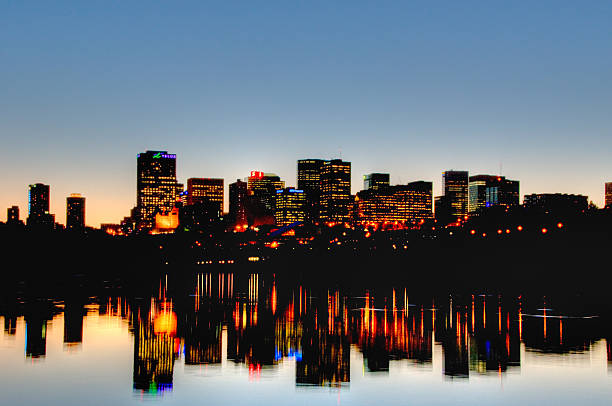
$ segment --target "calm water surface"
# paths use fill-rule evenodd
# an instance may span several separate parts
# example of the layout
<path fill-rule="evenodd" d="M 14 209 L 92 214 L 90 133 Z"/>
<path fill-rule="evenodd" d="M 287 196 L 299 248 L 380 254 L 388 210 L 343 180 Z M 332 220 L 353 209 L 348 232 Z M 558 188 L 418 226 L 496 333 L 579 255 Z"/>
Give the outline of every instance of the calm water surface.
<path fill-rule="evenodd" d="M 175 287 L 163 277 L 149 296 L 139 293 L 84 296 L 77 294 L 61 297 L 16 298 L 12 306 L 5 306 L 0 321 L 5 328 L 0 336 L 0 395 L 5 405 L 118 405 L 143 403 L 178 404 L 348 404 L 352 405 L 391 404 L 471 404 L 608 405 L 612 403 L 612 370 L 607 319 L 571 300 L 536 297 L 476 294 L 438 297 L 410 296 L 415 288 L 398 286 L 385 289 L 310 289 L 298 284 L 280 284 L 273 278 L 255 274 L 240 276 L 229 274 L 199 274 Z"/>

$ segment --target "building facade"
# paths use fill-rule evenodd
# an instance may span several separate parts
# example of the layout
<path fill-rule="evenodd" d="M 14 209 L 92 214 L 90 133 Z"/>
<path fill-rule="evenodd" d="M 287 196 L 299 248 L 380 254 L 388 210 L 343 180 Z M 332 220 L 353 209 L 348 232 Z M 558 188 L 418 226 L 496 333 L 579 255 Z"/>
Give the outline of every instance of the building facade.
<path fill-rule="evenodd" d="M 326 161 L 319 159 L 305 159 L 297 161 L 297 189 L 304 191 L 307 203 L 307 215 L 306 222 L 315 223 L 319 221 L 321 206 L 320 208 L 321 186 L 321 175 L 323 166 Z"/>
<path fill-rule="evenodd" d="M 337 160 L 326 161 L 322 167 L 320 179 L 321 180 L 320 217 L 321 221 L 331 223 L 347 222 L 351 221 L 351 210 L 353 201 L 351 197 L 351 163 L 336 159 Z"/>
<path fill-rule="evenodd" d="M 386 173 L 373 173 L 364 175 L 364 185 L 363 189 L 368 190 L 372 189 L 377 190 L 380 188 L 387 187 L 390 185 L 390 175 Z"/>
<path fill-rule="evenodd" d="M 612 182 L 608 182 L 606 183 L 605 184 L 605 207 L 607 208 L 611 208 L 612 206 Z"/>
<path fill-rule="evenodd" d="M 29 185 L 28 210 L 27 226 L 33 227 L 54 228 L 55 216 L 49 213 L 50 207 L 50 186 L 40 183 L 35 184 Z"/>
<path fill-rule="evenodd" d="M 304 222 L 306 218 L 306 195 L 303 190 L 291 188 L 285 188 L 276 191 L 275 217 L 276 225 L 281 226 L 289 225 L 298 222 Z"/>
<path fill-rule="evenodd" d="M 251 171 L 250 175 L 247 180 L 247 188 L 249 196 L 251 196 L 253 201 L 253 205 L 260 205 L 258 209 L 265 213 L 273 214 L 274 210 L 276 190 L 283 189 L 285 184 L 278 175 L 271 173 L 266 173 L 258 171 Z"/>
<path fill-rule="evenodd" d="M 177 183 L 176 174 L 176 155 L 167 153 L 167 151 L 147 151 L 137 155 L 137 204 L 135 213 L 137 226 L 138 230 L 153 228 L 155 223 L 155 213 L 169 213 L 174 207 L 178 197 L 183 188 L 181 184 Z"/>
<path fill-rule="evenodd" d="M 223 213 L 224 189 L 224 180 L 217 178 L 189 178 L 187 182 L 186 205 L 194 205 L 198 203 L 209 203 L 218 206 L 218 212 L 217 217 L 222 217 Z"/>
<path fill-rule="evenodd" d="M 449 218 L 456 220 L 461 219 L 468 215 L 468 171 L 445 171 L 443 174 L 443 179 L 444 203 L 443 207 L 447 208 Z"/>
<path fill-rule="evenodd" d="M 433 218 L 432 182 L 417 181 L 404 185 L 387 186 L 376 189 L 370 189 L 359 192 L 355 198 L 354 221 L 357 224 L 364 225 L 370 223 L 392 223 L 396 222 L 401 223 L 417 222 Z"/>
<path fill-rule="evenodd" d="M 490 175 L 477 175 L 469 177 L 468 196 L 468 211 L 470 216 L 476 215 L 484 209 L 488 207 L 502 206 L 511 207 L 519 205 L 519 181 L 509 180 L 502 176 Z"/>
<path fill-rule="evenodd" d="M 229 185 L 229 218 L 234 226 L 243 226 L 248 224 L 247 215 L 247 183 L 239 179 Z"/>
<path fill-rule="evenodd" d="M 67 198 L 66 209 L 66 228 L 69 230 L 83 230 L 85 227 L 85 198 L 79 194 L 72 194 Z"/>

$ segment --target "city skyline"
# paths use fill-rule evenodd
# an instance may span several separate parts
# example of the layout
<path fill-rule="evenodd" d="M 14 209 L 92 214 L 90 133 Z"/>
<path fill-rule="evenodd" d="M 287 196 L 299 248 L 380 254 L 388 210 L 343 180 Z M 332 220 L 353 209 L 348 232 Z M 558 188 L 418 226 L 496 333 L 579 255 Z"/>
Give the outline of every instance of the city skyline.
<path fill-rule="evenodd" d="M 387 173 L 382 170 L 376 173 L 351 174 L 351 194 L 355 195 L 359 192 L 365 190 L 364 183 L 365 176 L 382 174 L 385 175 L 390 175 L 390 185 L 407 185 L 413 182 L 425 181 L 433 183 L 433 197 L 444 196 L 443 179 L 445 171 L 441 171 L 441 180 L 411 179 L 403 183 L 395 182 L 394 179 L 403 179 L 399 176 L 396 176 L 392 173 Z M 67 224 L 65 199 L 76 193 L 71 192 L 65 196 L 54 197 L 54 185 L 46 184 L 43 182 L 34 182 L 30 184 L 44 184 L 50 186 L 49 213 L 53 215 L 60 224 Z M 102 224 L 106 224 L 119 223 L 119 220 L 130 215 L 130 211 L 138 205 L 135 202 L 132 206 L 126 207 L 125 211 L 117 213 L 117 218 L 112 221 L 91 221 L 89 213 L 90 209 L 87 210 L 86 223 L 87 226 L 99 227 Z M 551 190 L 544 192 L 539 191 L 530 193 L 523 190 L 523 182 L 521 182 L 519 197 L 519 204 L 523 204 L 523 198 L 528 195 L 535 194 L 552 194 L 556 193 L 573 194 L 583 194 L 573 191 L 559 191 Z M 19 199 L 5 199 L 8 203 L 4 206 L 8 208 L 18 206 L 23 220 L 28 216 L 28 200 L 26 195 L 25 204 L 14 203 Z M 598 197 L 587 195 L 589 202 L 593 202 L 599 207 L 603 208 L 605 205 L 606 187 L 611 182 L 604 182 L 601 186 L 600 199 Z M 314 158 L 306 158 L 302 157 L 296 161 L 295 176 L 295 182 L 288 182 L 285 177 L 279 175 L 281 181 L 288 187 L 298 188 L 298 183 L 297 162 L 306 159 L 320 159 L 320 157 Z M 176 181 L 179 187 L 187 189 L 187 180 L 197 178 L 193 175 L 185 175 L 183 183 L 178 175 Z M 229 188 L 225 188 L 223 192 L 224 194 L 223 207 L 225 208 L 224 213 L 228 213 L 229 209 Z M 474 173 L 468 169 L 466 171 L 470 178 L 480 176 L 491 176 L 495 177 L 499 174 Z M 243 176 L 234 178 L 245 181 L 254 173 L 265 173 L 262 171 L 254 171 L 252 170 Z M 232 181 L 231 179 L 219 178 L 204 176 L 205 179 L 216 179 L 227 183 L 228 187 Z M 180 158 L 179 154 L 172 153 L 171 155 L 176 161 L 177 173 L 180 163 Z M 137 188 L 135 184 L 133 194 L 137 195 Z M 5 215 L 4 221 L 8 221 L 8 211 Z M 64 203 L 62 208 L 62 202 L 56 202 L 55 199 L 62 200 Z M 88 207 L 93 203 L 88 198 Z M 266 175 L 270 174 L 275 176 L 278 174 L 266 172 Z M 139 158 L 142 153 L 138 153 L 135 158 Z M 354 165 L 352 161 L 347 161 L 352 165 Z M 86 196 L 80 192 L 76 192 L 78 194 Z M 147 150 L 147 152 L 156 152 L 151 150 Z M 601 203 L 597 204 L 599 199 Z M 134 175 L 137 175 L 136 170 Z"/>

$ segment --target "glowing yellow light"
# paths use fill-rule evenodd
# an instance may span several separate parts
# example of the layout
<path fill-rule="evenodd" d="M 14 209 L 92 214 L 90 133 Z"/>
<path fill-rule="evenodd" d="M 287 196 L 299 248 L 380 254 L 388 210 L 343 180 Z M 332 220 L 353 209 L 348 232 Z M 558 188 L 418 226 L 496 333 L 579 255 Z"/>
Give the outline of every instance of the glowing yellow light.
<path fill-rule="evenodd" d="M 517 228 L 518 231 L 522 231 L 523 229 L 523 228 L 520 224 Z"/>
<path fill-rule="evenodd" d="M 542 228 L 541 232 L 544 234 L 545 234 L 549 231 L 545 228 Z"/>
<path fill-rule="evenodd" d="M 563 227 L 563 223 L 559 222 L 557 225 L 558 228 L 562 228 Z"/>

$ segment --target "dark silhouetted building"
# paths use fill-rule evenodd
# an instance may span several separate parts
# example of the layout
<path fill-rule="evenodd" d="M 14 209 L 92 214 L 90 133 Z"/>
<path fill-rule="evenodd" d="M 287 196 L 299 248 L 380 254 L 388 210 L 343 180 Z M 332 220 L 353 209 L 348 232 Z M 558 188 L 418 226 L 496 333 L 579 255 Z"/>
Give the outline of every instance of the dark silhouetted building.
<path fill-rule="evenodd" d="M 262 210 L 267 214 L 273 214 L 275 201 L 276 190 L 283 189 L 285 184 L 278 175 L 271 173 L 265 173 L 257 171 L 251 171 L 249 178 L 248 176 L 247 186 L 248 194 L 252 197 L 255 205 L 259 205 Z"/>
<path fill-rule="evenodd" d="M 326 161 L 319 159 L 305 159 L 297 161 L 297 188 L 305 192 L 307 204 L 307 222 L 318 222 L 320 213 L 321 179 L 322 168 Z"/>
<path fill-rule="evenodd" d="M 605 183 L 605 207 L 609 208 L 612 207 L 612 182 L 609 182 Z"/>
<path fill-rule="evenodd" d="M 193 205 L 197 203 L 215 203 L 218 207 L 217 211 L 218 213 L 217 217 L 222 217 L 223 213 L 224 187 L 224 180 L 216 178 L 191 178 L 187 180 L 187 186 L 186 205 Z"/>
<path fill-rule="evenodd" d="M 291 188 L 284 188 L 276 191 L 275 220 L 277 225 L 282 226 L 292 224 L 298 222 L 304 222 L 306 217 L 306 196 L 303 190 Z"/>
<path fill-rule="evenodd" d="M 405 223 L 407 222 L 433 219 L 432 182 L 419 181 L 410 183 L 408 185 L 382 186 L 376 189 L 370 189 L 359 192 L 355 199 L 355 222 L 358 224 L 374 223 L 395 222 Z"/>
<path fill-rule="evenodd" d="M 442 206 L 443 209 L 448 211 L 447 215 L 451 218 L 455 220 L 464 218 L 468 213 L 468 171 L 447 171 L 443 173 L 443 179 L 444 203 Z"/>
<path fill-rule="evenodd" d="M 238 179 L 237 181 L 229 185 L 229 218 L 234 226 L 242 226 L 248 224 L 247 215 L 247 183 Z"/>
<path fill-rule="evenodd" d="M 55 219 L 53 215 L 49 213 L 50 201 L 50 189 L 49 185 L 38 183 L 29 185 L 29 196 L 28 203 L 29 212 L 27 220 L 27 224 L 29 227 L 38 228 L 53 229 L 55 221 Z"/>
<path fill-rule="evenodd" d="M 351 163 L 343 161 L 339 159 L 324 162 L 320 178 L 321 182 L 321 208 L 320 217 L 322 221 L 335 223 L 342 222 L 349 222 L 351 219 L 351 211 L 353 200 L 351 197 Z"/>
<path fill-rule="evenodd" d="M 485 208 L 499 206 L 511 207 L 519 205 L 519 181 L 509 180 L 502 176 L 488 175 L 476 175 L 469 177 L 469 186 L 468 209 L 470 215 L 476 215 Z"/>
<path fill-rule="evenodd" d="M 7 209 L 7 224 L 12 225 L 16 225 L 20 223 L 19 208 L 18 206 L 13 206 Z"/>
<path fill-rule="evenodd" d="M 569 214 L 582 212 L 588 208 L 588 197 L 583 195 L 565 194 L 537 194 L 525 195 L 524 200 L 524 204 L 525 208 L 543 212 L 560 213 L 565 213 Z"/>
<path fill-rule="evenodd" d="M 385 173 L 372 173 L 370 174 L 364 175 L 364 190 L 371 190 L 369 189 L 377 190 L 380 188 L 390 186 L 390 175 Z"/>
<path fill-rule="evenodd" d="M 137 227 L 139 230 L 153 228 L 156 214 L 158 212 L 166 213 L 172 210 L 182 189 L 182 185 L 177 183 L 176 174 L 176 155 L 167 153 L 167 151 L 147 151 L 137 155 L 137 204 L 135 212 Z"/>
<path fill-rule="evenodd" d="M 85 197 L 83 197 L 79 194 L 71 194 L 67 199 L 66 229 L 71 230 L 83 230 L 85 227 Z"/>

